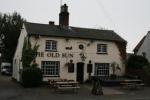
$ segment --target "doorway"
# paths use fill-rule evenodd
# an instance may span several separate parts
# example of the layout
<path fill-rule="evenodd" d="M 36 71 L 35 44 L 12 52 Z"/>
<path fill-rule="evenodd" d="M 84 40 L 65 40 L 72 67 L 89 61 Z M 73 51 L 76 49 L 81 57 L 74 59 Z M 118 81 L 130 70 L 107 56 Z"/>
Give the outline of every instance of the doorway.
<path fill-rule="evenodd" d="M 84 63 L 80 62 L 78 63 L 77 64 L 77 74 L 76 78 L 78 79 L 76 79 L 79 83 L 83 83 L 84 77 Z"/>

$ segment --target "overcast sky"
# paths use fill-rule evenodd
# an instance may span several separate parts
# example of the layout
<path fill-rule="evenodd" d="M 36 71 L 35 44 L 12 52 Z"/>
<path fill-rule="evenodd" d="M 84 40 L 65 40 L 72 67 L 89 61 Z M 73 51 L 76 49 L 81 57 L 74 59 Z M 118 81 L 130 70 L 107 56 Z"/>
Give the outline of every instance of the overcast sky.
<path fill-rule="evenodd" d="M 116 32 L 128 42 L 127 49 L 128 52 L 132 52 L 133 49 L 143 36 L 147 34 L 148 33 L 146 32 L 150 30 L 150 0 L 62 0 L 62 4 L 66 3 L 69 7 L 70 17 L 70 26 L 84 27 L 91 28 L 104 28 L 108 29 L 113 30 Z M 55 24 L 58 24 L 59 20 L 60 4 L 60 0 L 0 0 L 0 12 L 3 13 L 11 13 L 15 11 L 19 12 L 23 18 L 30 22 L 41 23 L 47 23 L 50 21 L 55 21 Z"/>

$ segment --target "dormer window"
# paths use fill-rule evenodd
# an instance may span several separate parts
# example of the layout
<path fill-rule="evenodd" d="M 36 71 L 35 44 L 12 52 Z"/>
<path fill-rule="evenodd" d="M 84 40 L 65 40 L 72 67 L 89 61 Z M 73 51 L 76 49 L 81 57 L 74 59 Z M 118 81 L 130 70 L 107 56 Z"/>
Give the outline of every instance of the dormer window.
<path fill-rule="evenodd" d="M 102 54 L 107 54 L 107 44 L 97 44 L 97 53 Z"/>
<path fill-rule="evenodd" d="M 51 40 L 46 40 L 46 41 L 45 45 L 46 43 L 45 47 L 45 51 L 57 51 L 57 41 Z"/>

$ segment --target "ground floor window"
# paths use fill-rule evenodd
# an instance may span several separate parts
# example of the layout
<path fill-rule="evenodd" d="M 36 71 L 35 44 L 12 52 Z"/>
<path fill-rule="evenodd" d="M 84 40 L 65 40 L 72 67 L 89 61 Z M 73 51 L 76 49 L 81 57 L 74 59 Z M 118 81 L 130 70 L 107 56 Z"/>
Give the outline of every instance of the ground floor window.
<path fill-rule="evenodd" d="M 95 63 L 95 73 L 93 73 L 97 76 L 105 77 L 109 76 L 109 65 L 111 64 L 107 63 Z"/>
<path fill-rule="evenodd" d="M 60 62 L 58 61 L 42 61 L 41 64 L 41 69 L 43 73 L 44 76 L 59 76 L 60 66 Z"/>

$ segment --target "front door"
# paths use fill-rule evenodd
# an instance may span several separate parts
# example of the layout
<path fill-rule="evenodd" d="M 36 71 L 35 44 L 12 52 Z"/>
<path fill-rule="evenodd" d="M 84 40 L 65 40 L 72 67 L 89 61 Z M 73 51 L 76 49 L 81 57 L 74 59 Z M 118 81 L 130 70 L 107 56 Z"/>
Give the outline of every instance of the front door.
<path fill-rule="evenodd" d="M 77 64 L 77 76 L 76 77 L 78 82 L 81 83 L 83 82 L 84 76 L 84 63 L 80 62 L 78 63 Z"/>

